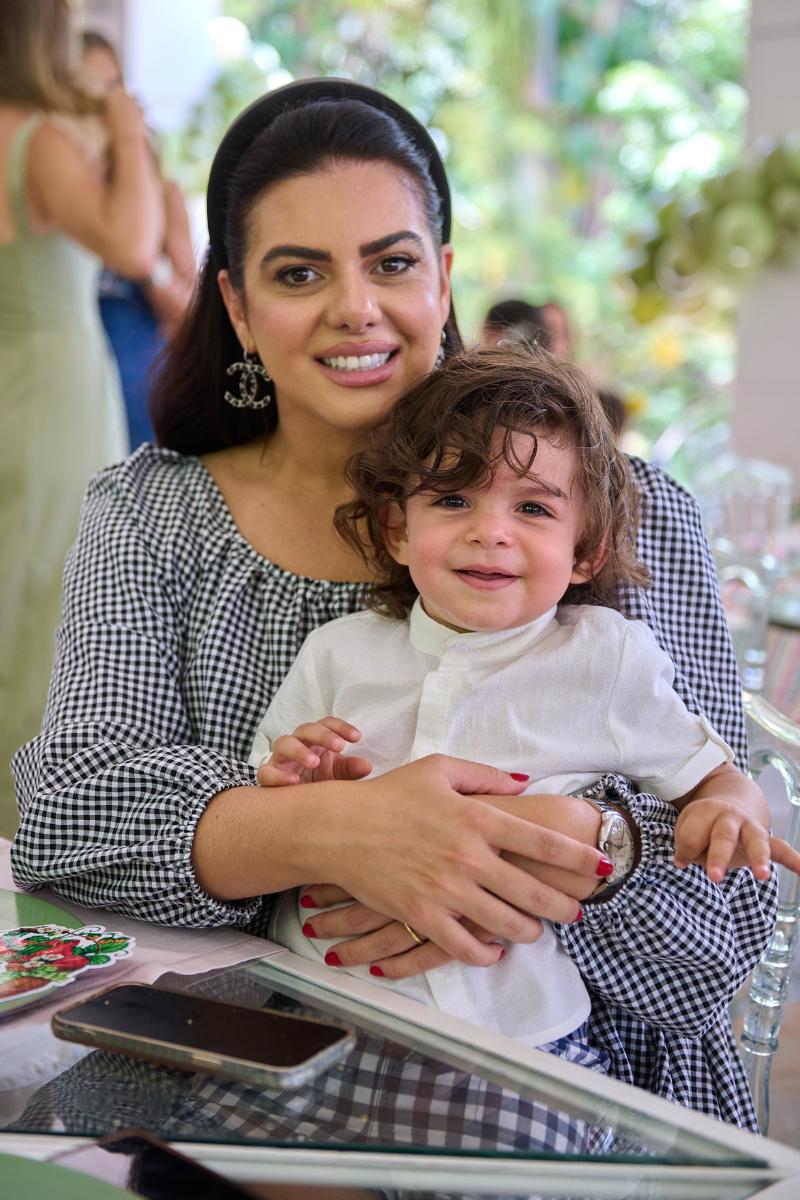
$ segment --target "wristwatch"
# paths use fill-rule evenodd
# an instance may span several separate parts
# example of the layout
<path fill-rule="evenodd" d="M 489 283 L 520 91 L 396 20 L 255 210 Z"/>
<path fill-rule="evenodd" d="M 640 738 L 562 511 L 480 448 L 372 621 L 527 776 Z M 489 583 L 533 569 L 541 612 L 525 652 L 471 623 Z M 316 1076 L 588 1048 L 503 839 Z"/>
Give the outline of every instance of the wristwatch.
<path fill-rule="evenodd" d="M 630 817 L 619 809 L 596 797 L 583 798 L 601 813 L 601 820 L 598 838 L 598 848 L 611 862 L 614 868 L 612 874 L 604 879 L 593 893 L 581 903 L 610 898 L 627 879 L 637 865 L 639 856 L 638 830 Z"/>

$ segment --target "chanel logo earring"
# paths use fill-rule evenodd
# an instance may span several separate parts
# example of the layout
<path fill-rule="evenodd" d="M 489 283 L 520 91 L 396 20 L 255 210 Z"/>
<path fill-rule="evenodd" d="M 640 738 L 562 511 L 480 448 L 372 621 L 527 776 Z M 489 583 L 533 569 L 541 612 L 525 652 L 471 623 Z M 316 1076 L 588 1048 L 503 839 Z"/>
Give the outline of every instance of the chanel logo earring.
<path fill-rule="evenodd" d="M 224 400 L 233 407 L 258 410 L 267 408 L 273 400 L 273 392 L 270 386 L 271 379 L 257 355 L 244 350 L 244 360 L 232 363 L 227 369 L 227 376 L 233 376 L 240 372 L 238 383 L 239 394 L 235 396 L 229 391 L 224 392 Z M 259 392 L 261 383 L 267 385 L 260 396 Z"/>
<path fill-rule="evenodd" d="M 442 329 L 441 334 L 441 343 L 437 351 L 434 366 L 437 368 L 441 367 L 445 358 L 444 346 L 446 341 L 446 333 L 445 329 Z"/>

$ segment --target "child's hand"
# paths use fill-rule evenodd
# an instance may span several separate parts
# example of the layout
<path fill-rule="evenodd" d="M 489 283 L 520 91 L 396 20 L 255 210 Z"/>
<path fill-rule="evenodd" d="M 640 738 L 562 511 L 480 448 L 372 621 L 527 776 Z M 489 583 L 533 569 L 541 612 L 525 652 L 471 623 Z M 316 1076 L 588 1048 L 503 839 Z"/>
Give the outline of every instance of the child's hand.
<path fill-rule="evenodd" d="M 347 742 L 357 742 L 361 737 L 360 731 L 354 726 L 336 717 L 328 716 L 317 722 L 303 724 L 290 735 L 283 735 L 275 740 L 271 757 L 258 768 L 257 779 L 260 786 L 271 787 L 332 780 L 359 780 L 370 774 L 373 766 L 366 758 L 355 756 L 346 756 L 341 753 Z"/>
<path fill-rule="evenodd" d="M 770 879 L 770 860 L 786 866 L 796 873 L 800 873 L 800 855 L 782 839 L 771 836 L 762 824 L 734 804 L 718 798 L 701 798 L 692 801 L 680 812 L 675 830 L 675 865 L 682 868 L 692 862 L 705 866 L 708 877 L 715 882 L 720 882 L 728 869 L 749 866 L 758 880 Z"/>

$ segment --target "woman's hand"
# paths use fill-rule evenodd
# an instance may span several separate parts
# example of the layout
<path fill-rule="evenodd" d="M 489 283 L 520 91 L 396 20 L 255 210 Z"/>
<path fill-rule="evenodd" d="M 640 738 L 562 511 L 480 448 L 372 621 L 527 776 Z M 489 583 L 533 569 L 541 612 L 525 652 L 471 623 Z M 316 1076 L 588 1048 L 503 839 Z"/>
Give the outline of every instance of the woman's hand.
<path fill-rule="evenodd" d="M 369 965 L 371 974 L 393 979 L 407 978 L 453 961 L 453 957 L 430 940 L 417 945 L 404 925 L 362 905 L 338 886 L 325 884 L 305 889 L 301 906 L 317 910 L 336 905 L 327 912 L 315 911 L 303 927 L 304 936 L 332 940 L 343 938 L 350 939 L 339 943 L 325 957 L 329 965 L 347 967 Z M 498 961 L 506 951 L 489 932 L 464 921 L 465 928 L 482 943 L 495 949 L 494 963 Z M 539 932 L 530 940 L 535 942 L 542 931 L 541 922 L 535 921 Z M 331 959 L 334 954 L 339 962 Z"/>
<path fill-rule="evenodd" d="M 540 935 L 539 917 L 567 923 L 578 918 L 578 902 L 502 858 L 504 852 L 560 867 L 595 882 L 604 873 L 599 850 L 486 804 L 486 797 L 515 796 L 527 780 L 484 765 L 435 754 L 374 778 L 354 783 L 334 781 L 284 788 L 237 787 L 212 797 L 197 825 L 192 857 L 199 885 L 217 899 L 228 900 L 280 891 L 320 879 L 335 883 L 369 909 L 409 925 L 454 958 L 472 965 L 491 965 L 499 954 L 470 931 L 478 926 L 497 940 L 532 942 Z"/>
<path fill-rule="evenodd" d="M 539 916 L 568 923 L 579 916 L 579 906 L 567 893 L 529 873 L 525 866 L 505 861 L 505 855 L 520 852 L 520 857 L 560 871 L 581 895 L 589 894 L 608 869 L 594 845 L 594 826 L 582 843 L 514 812 L 501 811 L 505 802 L 527 813 L 537 798 L 512 796 L 525 782 L 490 768 L 440 756 L 433 756 L 359 785 L 366 802 L 345 819 L 356 844 L 367 839 L 345 868 L 354 882 L 338 877 L 343 889 L 313 890 L 314 899 L 329 904 L 354 896 L 362 902 L 325 914 L 314 914 L 314 934 L 331 939 L 356 935 L 356 939 L 337 948 L 342 965 L 376 964 L 392 977 L 413 974 L 455 958 L 478 965 L 490 965 L 502 955 L 496 941 L 533 942 L 542 934 Z M 407 895 L 389 909 L 377 889 L 388 884 Z M 416 948 L 402 922 L 406 922 L 421 936 L 435 944 Z M 404 796 L 401 806 L 388 798 L 402 779 Z M 480 787 L 484 793 L 479 799 L 453 793 Z M 595 819 L 596 812 L 579 800 L 572 802 Z M 404 961 L 387 964 L 386 957 L 400 954 Z M 359 832 L 359 823 L 370 816 L 369 828 Z M 562 798 L 549 798 L 556 808 Z"/>
<path fill-rule="evenodd" d="M 315 912 L 303 928 L 306 935 L 329 940 L 346 937 L 352 940 L 337 944 L 333 950 L 339 961 L 331 964 L 346 967 L 369 964 L 372 973 L 393 979 L 405 978 L 453 961 L 451 956 L 430 940 L 419 946 L 414 943 L 404 925 L 352 901 L 352 897 L 336 885 L 316 885 L 305 890 L 301 903 L 304 908 L 324 909 L 336 904 L 329 912 Z M 599 811 L 580 798 L 550 795 L 483 797 L 488 805 L 546 828 L 569 833 L 588 846 L 596 847 L 600 820 Z M 528 859 L 507 851 L 502 857 L 542 882 L 578 900 L 590 895 L 598 885 L 597 873 L 590 878 L 552 864 Z M 464 927 L 484 945 L 495 950 L 494 963 L 502 957 L 504 948 L 489 931 L 463 920 Z M 536 935 L 525 940 L 536 941 L 543 929 L 538 919 L 531 931 Z"/>
<path fill-rule="evenodd" d="M 482 802 L 487 795 L 511 795 L 525 782 L 489 767 L 435 754 L 349 789 L 347 801 L 319 811 L 329 813 L 328 837 L 345 838 L 335 881 L 368 907 L 406 923 L 459 960 L 474 965 L 489 965 L 498 955 L 472 934 L 461 918 L 501 939 L 516 942 L 532 942 L 539 934 L 538 916 L 561 922 L 575 921 L 580 913 L 577 902 L 503 859 L 503 851 L 555 865 L 594 881 L 604 873 L 599 850 Z"/>
<path fill-rule="evenodd" d="M 105 99 L 104 116 L 112 142 L 125 138 L 147 138 L 147 132 L 141 107 L 134 97 L 119 86 L 108 91 Z"/>
<path fill-rule="evenodd" d="M 512 797 L 487 798 L 487 803 L 508 813 L 534 823 L 540 827 L 566 834 L 589 847 L 596 848 L 600 832 L 601 815 L 599 810 L 582 798 L 570 795 L 565 796 L 541 793 Z M 515 852 L 503 854 L 505 860 L 518 866 L 540 881 L 577 900 L 583 900 L 592 894 L 602 883 L 602 876 L 612 874 L 613 865 L 608 859 L 600 858 L 595 876 L 591 880 L 558 864 L 533 860 Z"/>

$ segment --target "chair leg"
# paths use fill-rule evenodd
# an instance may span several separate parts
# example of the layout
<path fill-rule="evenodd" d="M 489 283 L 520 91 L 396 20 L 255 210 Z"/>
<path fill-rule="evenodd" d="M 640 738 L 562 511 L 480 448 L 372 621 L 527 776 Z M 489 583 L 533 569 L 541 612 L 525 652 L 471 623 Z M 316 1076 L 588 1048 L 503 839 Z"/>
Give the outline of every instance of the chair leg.
<path fill-rule="evenodd" d="M 743 1020 L 743 1029 L 740 1041 L 740 1052 L 746 1068 L 761 1133 L 766 1135 L 769 1127 L 769 1080 L 772 1057 L 776 1051 L 800 928 L 800 878 L 783 869 L 779 869 L 779 902 L 777 919 L 771 938 L 751 978 Z M 783 754 L 774 750 L 758 750 L 753 755 L 753 770 L 757 775 L 767 766 L 773 766 L 782 777 L 790 802 L 790 820 L 787 838 L 794 847 L 800 844 L 800 791 L 797 766 Z"/>

